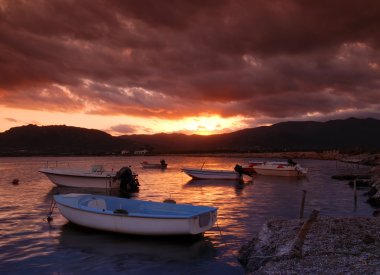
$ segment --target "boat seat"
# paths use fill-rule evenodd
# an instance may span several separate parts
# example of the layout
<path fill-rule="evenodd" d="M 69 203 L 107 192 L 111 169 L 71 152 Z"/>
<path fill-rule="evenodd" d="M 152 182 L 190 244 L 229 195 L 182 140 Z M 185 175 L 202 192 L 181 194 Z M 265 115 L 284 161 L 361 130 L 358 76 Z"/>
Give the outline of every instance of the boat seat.
<path fill-rule="evenodd" d="M 107 209 L 105 200 L 103 199 L 94 199 L 90 201 L 89 200 L 88 207 L 93 208 L 94 208 L 102 210 L 106 210 Z"/>

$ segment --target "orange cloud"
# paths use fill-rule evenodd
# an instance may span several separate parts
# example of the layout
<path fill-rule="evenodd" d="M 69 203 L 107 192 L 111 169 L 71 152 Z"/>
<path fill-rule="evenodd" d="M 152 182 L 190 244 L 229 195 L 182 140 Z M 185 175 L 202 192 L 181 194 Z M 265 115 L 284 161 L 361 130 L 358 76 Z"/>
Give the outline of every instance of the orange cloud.
<path fill-rule="evenodd" d="M 73 2 L 69 1 L 15 1 L 2 1 L 0 9 L 0 106 L 28 110 L 110 116 L 133 116 L 146 119 L 181 120 L 206 114 L 219 116 L 224 119 L 240 117 L 251 123 L 257 122 L 266 123 L 292 119 L 308 119 L 312 113 L 321 120 L 337 116 L 380 116 L 380 77 L 378 71 L 380 60 L 380 3 L 368 0 L 360 1 L 340 0 L 328 5 L 321 1 L 305 2 L 295 0 L 270 2 L 258 0 L 248 1 L 179 1 L 159 2 L 151 0 L 139 1 L 98 0 Z"/>

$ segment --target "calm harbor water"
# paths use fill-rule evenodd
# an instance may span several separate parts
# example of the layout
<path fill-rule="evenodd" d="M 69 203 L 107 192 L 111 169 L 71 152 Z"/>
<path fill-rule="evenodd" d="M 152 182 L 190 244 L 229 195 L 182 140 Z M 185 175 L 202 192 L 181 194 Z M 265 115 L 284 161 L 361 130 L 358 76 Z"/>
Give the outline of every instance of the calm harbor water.
<path fill-rule="evenodd" d="M 141 169 L 139 163 L 143 161 L 158 162 L 161 157 L 50 157 L 0 158 L 0 274 L 106 274 L 245 274 L 236 257 L 239 248 L 254 236 L 266 220 L 281 218 L 297 218 L 303 190 L 307 190 L 305 209 L 305 217 L 314 209 L 320 210 L 321 215 L 340 216 L 371 216 L 374 209 L 365 203 L 366 197 L 361 195 L 367 190 L 359 190 L 357 204 L 355 208 L 353 190 L 344 182 L 331 179 L 332 175 L 357 169 L 357 167 L 333 161 L 307 160 L 295 160 L 309 169 L 308 177 L 303 179 L 263 176 L 256 176 L 252 182 L 243 185 L 228 181 L 194 181 L 180 171 L 182 167 L 200 167 L 218 169 L 232 169 L 237 163 L 242 164 L 250 160 L 245 158 L 165 156 L 165 160 L 169 164 L 167 170 Z M 100 232 L 75 226 L 62 217 L 56 208 L 53 214 L 53 221 L 49 224 L 45 219 L 51 206 L 53 194 L 74 192 L 107 194 L 103 190 L 81 190 L 55 187 L 38 169 L 44 167 L 48 162 L 51 167 L 57 163 L 60 167 L 88 168 L 93 164 L 103 164 L 106 168 L 117 170 L 123 166 L 131 165 L 134 171 L 139 173 L 140 191 L 131 198 L 138 199 L 161 201 L 170 197 L 180 203 L 191 203 L 195 205 L 206 205 L 218 207 L 218 224 L 201 239 L 195 240 L 168 238 L 147 238 Z M 14 178 L 20 179 L 18 185 L 11 184 Z M 118 196 L 117 192 L 110 194 Z"/>

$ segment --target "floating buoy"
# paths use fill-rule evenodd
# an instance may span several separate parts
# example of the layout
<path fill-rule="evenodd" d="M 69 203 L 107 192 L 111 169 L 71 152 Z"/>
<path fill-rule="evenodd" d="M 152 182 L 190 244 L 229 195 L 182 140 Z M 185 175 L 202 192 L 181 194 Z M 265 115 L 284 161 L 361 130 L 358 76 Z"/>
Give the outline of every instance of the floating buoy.
<path fill-rule="evenodd" d="M 166 203 L 171 203 L 176 204 L 176 201 L 170 198 L 165 199 L 163 202 Z"/>
<path fill-rule="evenodd" d="M 49 222 L 49 223 L 53 220 L 52 213 L 51 211 L 46 218 L 47 222 Z"/>
<path fill-rule="evenodd" d="M 12 180 L 12 184 L 15 185 L 19 184 L 19 179 L 16 178 Z"/>

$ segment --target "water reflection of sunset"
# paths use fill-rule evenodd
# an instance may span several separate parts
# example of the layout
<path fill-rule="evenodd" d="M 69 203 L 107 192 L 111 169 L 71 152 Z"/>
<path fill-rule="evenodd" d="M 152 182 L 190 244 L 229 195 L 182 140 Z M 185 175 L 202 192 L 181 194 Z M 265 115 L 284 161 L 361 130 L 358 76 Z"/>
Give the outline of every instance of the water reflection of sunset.
<path fill-rule="evenodd" d="M 318 206 L 322 214 L 343 216 L 348 215 L 372 215 L 371 207 L 365 203 L 365 197 L 360 196 L 356 212 L 352 212 L 353 206 L 352 191 L 340 185 L 331 183 L 331 174 L 337 171 L 335 162 L 306 160 L 297 161 L 310 168 L 309 180 L 275 177 L 255 176 L 253 181 L 242 184 L 234 181 L 192 180 L 180 170 L 184 167 L 201 167 L 219 169 L 232 169 L 238 163 L 246 163 L 247 159 L 231 157 L 204 157 L 164 156 L 168 164 L 168 170 L 142 169 L 139 163 L 146 161 L 153 163 L 158 162 L 163 156 L 138 156 L 140 157 L 59 157 L 0 158 L 1 171 L 0 176 L 0 216 L 1 220 L 0 259 L 9 268 L 19 270 L 33 262 L 45 273 L 51 273 L 58 270 L 47 263 L 57 262 L 60 270 L 71 272 L 79 266 L 93 267 L 97 270 L 114 269 L 116 262 L 129 267 L 145 265 L 163 268 L 169 265 L 180 273 L 185 263 L 194 266 L 188 261 L 206 262 L 210 268 L 220 264 L 226 265 L 236 273 L 241 271 L 240 266 L 235 257 L 236 251 L 259 230 L 262 224 L 270 218 L 297 218 L 302 190 L 308 190 L 305 208 L 305 213 Z M 216 226 L 204 234 L 205 241 L 198 244 L 180 243 L 172 246 L 144 239 L 116 236 L 87 229 L 79 229 L 71 228 L 69 223 L 56 209 L 53 214 L 53 220 L 50 225 L 44 220 L 52 204 L 52 196 L 56 193 L 94 193 L 119 196 L 118 190 L 111 192 L 102 189 L 94 190 L 55 187 L 43 174 L 37 173 L 38 169 L 45 166 L 47 162 L 73 168 L 88 168 L 93 164 L 102 164 L 107 168 L 119 169 L 124 166 L 131 165 L 133 170 L 139 174 L 140 191 L 132 195 L 131 199 L 141 199 L 161 202 L 170 197 L 178 202 L 218 207 L 218 220 Z M 163 257 L 156 253 L 162 247 L 168 250 Z M 140 253 L 131 255 L 130 244 Z M 181 261 L 181 267 L 170 265 L 171 262 Z M 11 180 L 19 177 L 19 185 L 13 185 Z M 68 255 L 76 254 L 76 258 L 64 259 Z M 115 260 L 119 255 L 123 255 L 120 262 Z M 104 254 L 98 244 L 104 245 Z M 79 245 L 77 240 L 84 240 Z"/>

